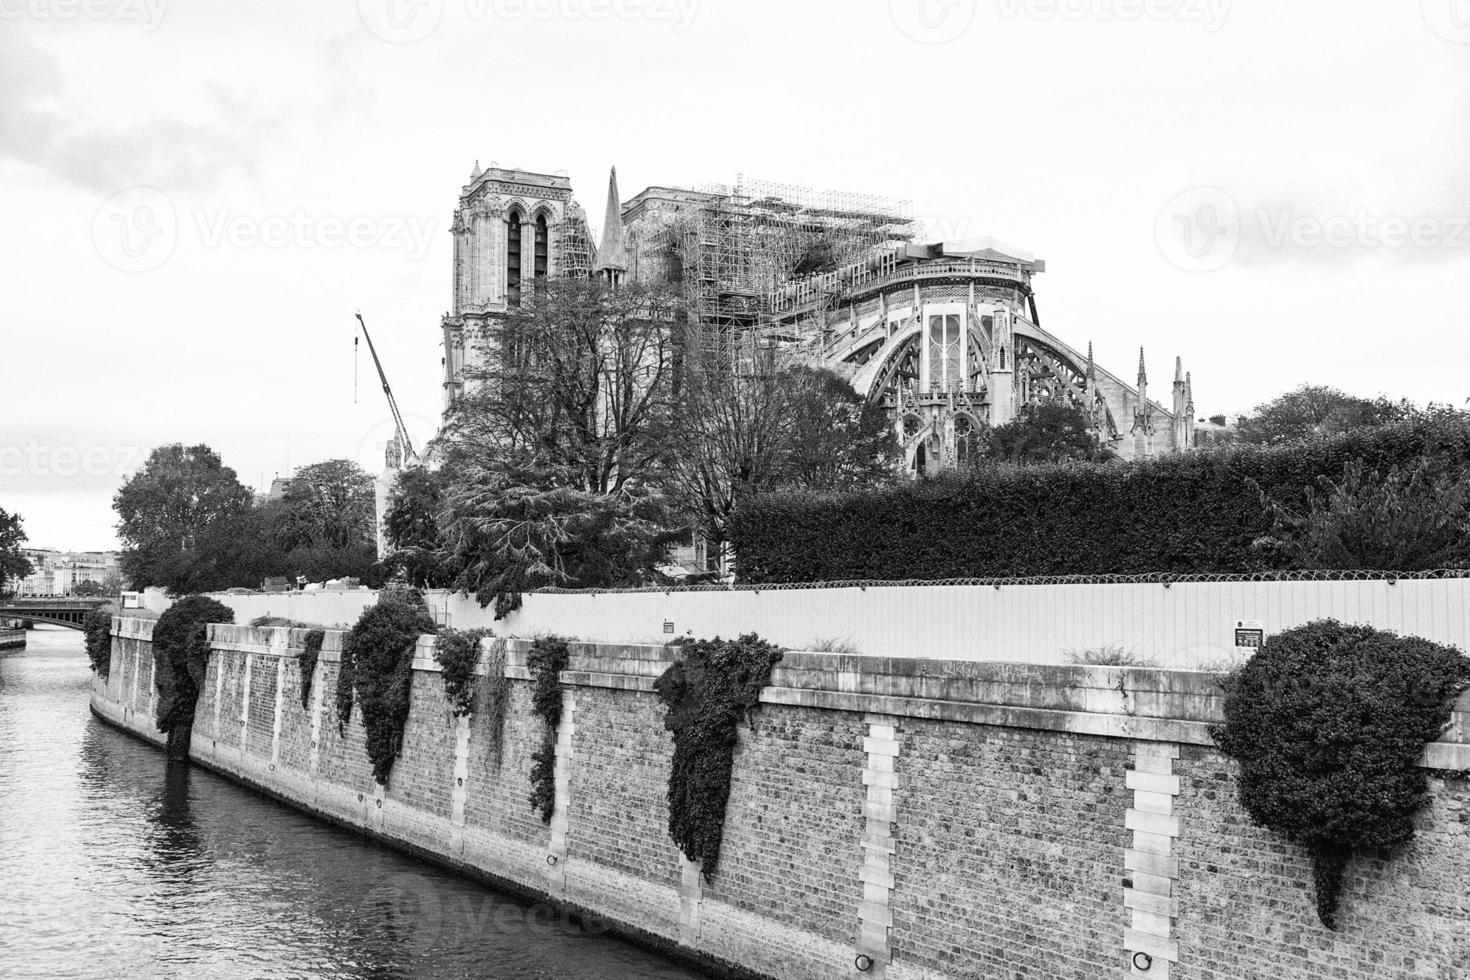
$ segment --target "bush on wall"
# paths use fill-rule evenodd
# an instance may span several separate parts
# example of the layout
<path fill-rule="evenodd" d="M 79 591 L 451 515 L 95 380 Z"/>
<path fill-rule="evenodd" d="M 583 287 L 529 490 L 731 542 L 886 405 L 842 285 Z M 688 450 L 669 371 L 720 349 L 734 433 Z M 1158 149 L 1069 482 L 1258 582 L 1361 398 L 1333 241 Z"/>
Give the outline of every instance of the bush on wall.
<path fill-rule="evenodd" d="M 562 692 L 559 674 L 569 666 L 569 649 L 566 640 L 553 636 L 536 638 L 528 652 L 527 665 L 532 675 L 532 710 L 544 723 L 543 745 L 534 755 L 530 779 L 533 789 L 528 799 L 533 809 L 539 811 L 544 822 L 550 822 L 555 810 L 555 772 L 557 733 L 562 715 Z"/>
<path fill-rule="evenodd" d="M 88 611 L 83 621 L 86 650 L 91 668 L 96 674 L 105 680 L 110 676 L 111 633 L 114 610 L 109 606 L 102 606 Z"/>
<path fill-rule="evenodd" d="M 169 761 L 187 760 L 191 731 L 199 692 L 207 670 L 209 648 L 206 626 L 211 623 L 234 623 L 233 611 L 219 602 L 204 596 L 189 596 L 175 603 L 159 617 L 154 626 L 152 641 L 154 665 L 154 683 L 156 691 L 155 720 L 158 730 L 168 734 L 167 753 Z"/>
<path fill-rule="evenodd" d="M 665 727 L 673 734 L 674 750 L 667 791 L 670 835 L 689 860 L 700 862 L 705 880 L 712 880 L 718 864 L 739 724 L 758 703 L 761 691 L 768 685 L 772 669 L 784 652 L 751 633 L 734 640 L 700 640 L 682 645 L 682 659 L 670 666 L 655 683 L 655 691 L 666 707 Z"/>
<path fill-rule="evenodd" d="M 310 701 L 314 675 L 325 634 L 325 630 L 313 628 L 304 635 L 303 650 L 298 659 L 298 667 L 300 678 L 300 703 L 303 711 L 310 711 Z"/>
<path fill-rule="evenodd" d="M 1168 455 L 1135 463 L 989 467 L 970 474 L 844 494 L 781 493 L 755 497 L 734 514 L 730 529 L 742 580 L 751 583 L 1162 573 L 1242 573 L 1285 568 L 1279 556 L 1253 546 L 1275 530 L 1274 516 L 1262 502 L 1262 494 L 1289 505 L 1302 505 L 1321 477 L 1338 480 L 1354 459 L 1382 472 L 1432 456 L 1450 470 L 1470 463 L 1470 426 L 1458 421 L 1437 421 L 1358 430 L 1330 439 L 1270 448 L 1233 446 Z"/>
<path fill-rule="evenodd" d="M 455 717 L 468 716 L 472 711 L 476 696 L 474 683 L 475 669 L 479 661 L 481 640 L 494 635 L 492 629 L 477 629 L 465 630 L 445 629 L 436 636 L 434 656 L 441 669 L 441 677 Z"/>
<path fill-rule="evenodd" d="M 425 607 L 404 601 L 402 596 L 384 591 L 377 604 L 365 610 L 343 641 L 337 695 L 339 728 L 344 727 L 350 719 L 354 696 L 361 709 L 367 749 L 376 782 L 386 786 L 393 764 L 401 750 L 403 733 L 409 715 L 414 647 L 420 635 L 436 633 L 436 626 Z"/>
<path fill-rule="evenodd" d="M 1240 802 L 1255 821 L 1307 849 L 1313 859 L 1318 916 L 1333 930 L 1344 870 L 1354 850 L 1393 847 L 1413 838 L 1413 814 L 1426 801 L 1426 776 L 1418 763 L 1426 744 L 1442 732 L 1458 692 L 1470 683 L 1470 659 L 1454 648 L 1411 637 L 1325 619 L 1269 637 L 1259 652 L 1225 680 L 1224 724 L 1214 733 L 1220 748 L 1240 763 L 1239 792 Z"/>

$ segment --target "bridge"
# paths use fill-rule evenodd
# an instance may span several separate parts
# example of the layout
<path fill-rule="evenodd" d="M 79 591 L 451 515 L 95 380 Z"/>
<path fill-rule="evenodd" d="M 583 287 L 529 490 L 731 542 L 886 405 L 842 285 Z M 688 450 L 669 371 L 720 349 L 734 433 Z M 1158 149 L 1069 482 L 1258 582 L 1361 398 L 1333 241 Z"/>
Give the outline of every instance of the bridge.
<path fill-rule="evenodd" d="M 115 597 L 62 597 L 30 596 L 31 597 L 0 598 L 0 622 L 13 619 L 36 623 L 47 623 L 77 630 L 83 630 L 86 614 L 94 609 L 115 601 Z"/>

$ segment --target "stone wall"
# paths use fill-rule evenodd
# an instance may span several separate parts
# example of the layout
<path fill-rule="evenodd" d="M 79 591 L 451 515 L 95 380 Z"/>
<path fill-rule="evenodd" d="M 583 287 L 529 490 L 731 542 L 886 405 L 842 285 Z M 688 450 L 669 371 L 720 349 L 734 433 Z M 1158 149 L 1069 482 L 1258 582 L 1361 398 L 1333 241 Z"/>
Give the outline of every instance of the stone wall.
<path fill-rule="evenodd" d="M 720 869 L 708 883 L 667 838 L 665 791 L 672 747 L 652 685 L 674 655 L 667 647 L 573 644 L 558 745 L 556 817 L 545 825 L 528 805 L 530 758 L 541 742 L 540 722 L 530 713 L 525 641 L 507 640 L 508 711 L 498 741 L 482 716 L 452 717 L 427 637 L 417 646 L 411 714 L 401 755 L 386 789 L 372 781 L 358 712 L 339 732 L 334 705 L 342 633 L 328 633 L 304 709 L 298 658 L 305 631 L 213 625 L 211 659 L 197 711 L 192 751 L 196 761 L 309 811 L 499 885 L 598 915 L 623 932 L 721 973 L 787 978 L 1094 978 L 1136 975 L 1198 979 L 1459 978 L 1470 958 L 1470 794 L 1469 695 L 1459 704 L 1453 729 L 1426 751 L 1431 797 L 1409 849 L 1355 859 L 1345 891 L 1340 932 L 1328 932 L 1315 919 L 1308 862 L 1301 851 L 1252 824 L 1235 801 L 1234 764 L 1211 746 L 1208 730 L 1221 708 L 1211 675 L 1173 671 L 937 661 L 809 653 L 787 653 L 750 727 L 740 733 Z M 93 708 L 101 717 L 153 741 L 151 621 L 115 620 L 111 675 L 94 686 Z"/>

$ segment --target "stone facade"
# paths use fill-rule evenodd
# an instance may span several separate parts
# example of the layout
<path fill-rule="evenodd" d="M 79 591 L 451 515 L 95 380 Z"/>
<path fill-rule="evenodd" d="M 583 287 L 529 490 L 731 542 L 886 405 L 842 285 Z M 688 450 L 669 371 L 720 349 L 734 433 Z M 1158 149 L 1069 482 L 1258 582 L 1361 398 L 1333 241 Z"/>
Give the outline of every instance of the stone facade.
<path fill-rule="evenodd" d="M 525 641 L 510 641 L 505 670 L 511 696 L 496 755 L 482 717 L 452 718 L 427 637 L 416 650 L 412 707 L 403 750 L 386 789 L 372 781 L 357 713 L 339 735 L 334 706 L 341 633 L 327 633 L 305 710 L 296 666 L 305 631 L 213 626 L 210 665 L 196 714 L 193 759 L 286 802 L 497 885 L 592 913 L 625 933 L 722 974 L 787 978 L 1025 978 L 1081 980 L 1138 975 L 1198 979 L 1460 978 L 1470 957 L 1470 795 L 1469 695 L 1445 738 L 1426 749 L 1431 795 L 1415 843 L 1401 853 L 1355 858 L 1344 894 L 1341 931 L 1329 932 L 1315 920 L 1308 862 L 1301 851 L 1252 824 L 1235 801 L 1234 764 L 1211 746 L 1208 727 L 1219 718 L 1219 698 L 1210 675 L 1175 671 L 912 660 L 788 652 L 738 743 L 720 869 L 708 884 L 666 837 L 664 797 L 672 747 L 651 685 L 675 655 L 668 647 L 573 644 L 558 740 L 557 815 L 548 827 L 528 804 L 530 758 L 544 735 L 530 710 Z M 93 709 L 103 719 L 153 741 L 151 621 L 115 620 L 111 674 L 94 684 Z"/>
<path fill-rule="evenodd" d="M 742 349 L 754 345 L 783 347 L 792 360 L 828 367 L 849 379 L 857 393 L 888 408 L 910 472 L 933 472 L 963 463 L 983 427 L 1007 423 L 1026 407 L 1059 404 L 1080 408 L 1103 444 L 1125 459 L 1181 450 L 1194 444 L 1193 382 L 1178 361 L 1168 404 L 1151 398 L 1141 350 L 1135 383 L 1126 382 L 1071 345 L 1042 327 L 1033 280 L 1047 265 L 1028 253 L 989 239 L 919 243 L 906 203 L 751 182 L 700 190 L 653 186 L 620 204 L 614 170 L 598 246 L 566 176 L 477 166 L 454 211 L 453 310 L 443 319 L 445 407 L 462 391 L 466 359 L 534 283 L 549 275 L 599 275 L 611 281 L 675 282 L 685 295 L 690 322 L 738 369 Z"/>

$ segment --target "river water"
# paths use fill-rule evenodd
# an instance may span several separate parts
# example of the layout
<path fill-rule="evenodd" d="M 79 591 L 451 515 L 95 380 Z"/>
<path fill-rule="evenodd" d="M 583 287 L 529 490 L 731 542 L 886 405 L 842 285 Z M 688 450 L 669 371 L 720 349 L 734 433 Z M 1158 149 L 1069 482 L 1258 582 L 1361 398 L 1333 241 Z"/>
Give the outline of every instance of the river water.
<path fill-rule="evenodd" d="M 696 980 L 702 976 L 589 928 L 565 922 L 546 906 L 529 906 L 273 803 L 194 766 L 165 767 L 161 751 L 99 723 L 89 712 L 90 675 L 79 632 L 57 629 L 32 631 L 26 652 L 0 653 L 0 978 L 364 978 L 634 978 Z"/>

